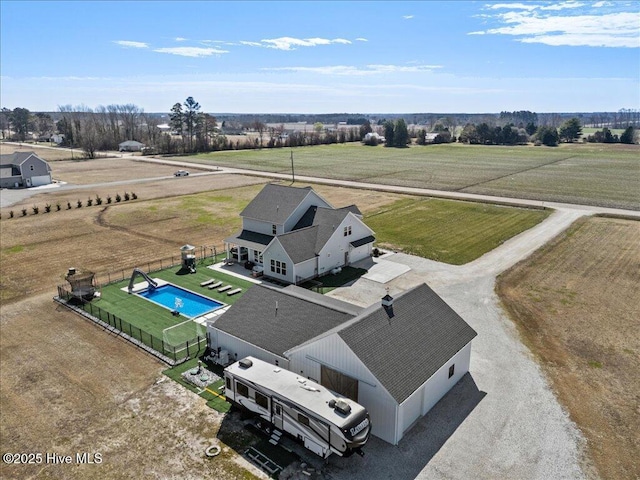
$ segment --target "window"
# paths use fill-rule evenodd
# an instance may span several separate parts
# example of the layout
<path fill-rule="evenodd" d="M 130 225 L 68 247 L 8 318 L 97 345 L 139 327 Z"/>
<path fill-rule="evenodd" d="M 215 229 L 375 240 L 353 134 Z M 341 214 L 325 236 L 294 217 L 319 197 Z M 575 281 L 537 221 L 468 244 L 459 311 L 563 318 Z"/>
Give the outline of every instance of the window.
<path fill-rule="evenodd" d="M 449 378 L 450 378 L 454 375 L 455 365 L 456 364 L 449 366 Z"/>
<path fill-rule="evenodd" d="M 270 262 L 270 266 L 271 272 L 272 272 L 285 276 L 287 275 L 287 264 L 284 262 L 277 261 L 272 259 Z"/>
<path fill-rule="evenodd" d="M 345 237 L 351 235 L 352 233 L 352 227 L 350 226 L 345 226 L 344 229 L 344 235 Z"/>
<path fill-rule="evenodd" d="M 229 377 L 226 377 L 226 389 L 231 390 L 232 386 L 231 388 L 231 381 Z"/>
<path fill-rule="evenodd" d="M 280 405 L 277 405 L 275 411 L 276 409 L 276 415 L 280 416 L 282 414 L 281 407 Z"/>
<path fill-rule="evenodd" d="M 32 164 L 30 167 L 30 171 L 34 171 L 34 167 Z"/>
<path fill-rule="evenodd" d="M 269 408 L 268 404 L 269 406 L 268 398 L 264 395 L 259 392 L 255 392 L 255 400 L 256 404 L 265 409 Z"/>
<path fill-rule="evenodd" d="M 309 418 L 302 414 L 298 414 L 298 421 L 299 423 L 304 425 L 309 426 Z"/>
<path fill-rule="evenodd" d="M 262 263 L 262 252 L 260 251 L 254 250 L 253 253 L 253 258 L 255 263 Z"/>
<path fill-rule="evenodd" d="M 275 235 L 277 234 L 277 227 L 274 223 L 272 226 L 272 234 Z"/>
<path fill-rule="evenodd" d="M 238 394 L 248 398 L 249 396 L 249 390 L 247 386 L 239 382 L 236 382 L 236 390 Z"/>

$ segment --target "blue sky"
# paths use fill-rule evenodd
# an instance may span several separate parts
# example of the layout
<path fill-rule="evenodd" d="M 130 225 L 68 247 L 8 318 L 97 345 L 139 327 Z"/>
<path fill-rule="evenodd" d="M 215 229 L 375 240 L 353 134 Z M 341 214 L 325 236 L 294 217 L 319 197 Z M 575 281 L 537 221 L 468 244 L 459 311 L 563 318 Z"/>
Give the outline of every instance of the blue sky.
<path fill-rule="evenodd" d="M 640 1 L 488 2 L 413 2 L 387 1 L 365 2 L 191 2 L 1 1 L 0 6 L 0 98 L 3 108 L 26 107 L 33 111 L 54 111 L 61 105 L 100 105 L 134 103 L 149 112 L 168 112 L 172 105 L 192 95 L 207 112 L 254 113 L 325 113 L 498 112 L 504 110 L 530 110 L 540 112 L 616 111 L 621 108 L 640 108 Z"/>

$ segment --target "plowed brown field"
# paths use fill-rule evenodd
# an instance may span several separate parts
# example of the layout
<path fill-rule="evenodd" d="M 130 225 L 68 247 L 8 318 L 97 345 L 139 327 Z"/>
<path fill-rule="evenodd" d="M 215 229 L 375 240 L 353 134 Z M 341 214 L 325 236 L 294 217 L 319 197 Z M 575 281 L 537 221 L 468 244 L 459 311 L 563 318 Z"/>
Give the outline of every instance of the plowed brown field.
<path fill-rule="evenodd" d="M 497 290 L 529 347 L 539 358 L 550 378 L 557 394 L 587 438 L 590 452 L 601 476 L 608 479 L 640 478 L 640 299 L 637 294 L 640 283 L 640 222 L 597 217 L 579 220 L 568 231 L 498 278 Z"/>

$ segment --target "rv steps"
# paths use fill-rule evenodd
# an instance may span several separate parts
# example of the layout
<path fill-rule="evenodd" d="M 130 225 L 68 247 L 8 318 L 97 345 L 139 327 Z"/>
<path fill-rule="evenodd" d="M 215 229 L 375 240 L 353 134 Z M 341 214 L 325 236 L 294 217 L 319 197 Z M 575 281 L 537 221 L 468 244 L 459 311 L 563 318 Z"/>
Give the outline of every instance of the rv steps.
<path fill-rule="evenodd" d="M 253 447 L 250 447 L 245 453 L 249 460 L 260 468 L 272 475 L 276 474 L 283 470 L 283 468 L 271 460 L 266 456 L 257 450 Z"/>
<path fill-rule="evenodd" d="M 277 445 L 279 443 L 282 433 L 282 432 L 278 430 L 274 430 L 271 435 L 269 442 L 269 443 L 273 445 Z"/>

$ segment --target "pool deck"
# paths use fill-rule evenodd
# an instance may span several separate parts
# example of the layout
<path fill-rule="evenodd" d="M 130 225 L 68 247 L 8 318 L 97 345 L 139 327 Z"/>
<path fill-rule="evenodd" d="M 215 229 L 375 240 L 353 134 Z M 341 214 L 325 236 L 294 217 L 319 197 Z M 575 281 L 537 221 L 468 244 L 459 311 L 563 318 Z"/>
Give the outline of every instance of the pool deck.
<path fill-rule="evenodd" d="M 255 284 L 260 284 L 263 282 L 256 278 L 251 275 L 251 270 L 247 270 L 241 264 L 235 263 L 228 265 L 224 262 L 220 262 L 213 265 L 206 267 L 209 269 L 227 274 L 228 275 L 248 281 Z"/>

